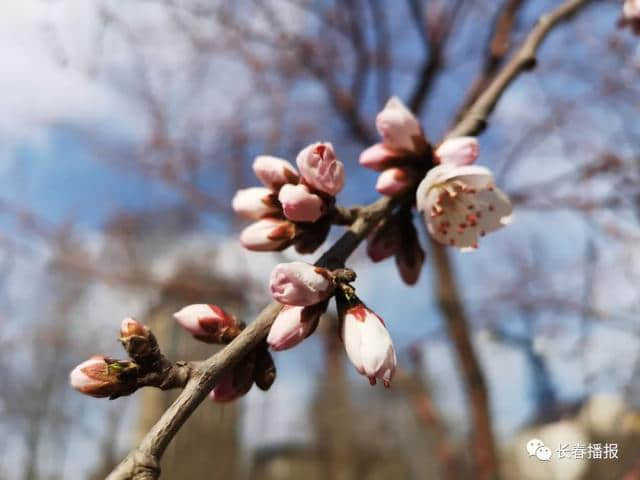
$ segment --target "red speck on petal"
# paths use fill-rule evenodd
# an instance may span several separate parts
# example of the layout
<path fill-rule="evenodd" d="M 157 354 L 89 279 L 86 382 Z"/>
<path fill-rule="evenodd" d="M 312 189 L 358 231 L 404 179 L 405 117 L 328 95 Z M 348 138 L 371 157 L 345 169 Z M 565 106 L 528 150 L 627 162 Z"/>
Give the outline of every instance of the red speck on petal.
<path fill-rule="evenodd" d="M 489 211 L 494 211 L 494 207 L 493 205 L 489 205 L 488 208 Z"/>
<path fill-rule="evenodd" d="M 376 386 L 376 378 L 372 376 L 373 377 L 369 377 L 369 381 L 370 385 L 374 386 L 375 384 Z"/>
<path fill-rule="evenodd" d="M 384 386 L 386 388 L 390 388 L 390 382 L 387 380 L 383 380 Z"/>

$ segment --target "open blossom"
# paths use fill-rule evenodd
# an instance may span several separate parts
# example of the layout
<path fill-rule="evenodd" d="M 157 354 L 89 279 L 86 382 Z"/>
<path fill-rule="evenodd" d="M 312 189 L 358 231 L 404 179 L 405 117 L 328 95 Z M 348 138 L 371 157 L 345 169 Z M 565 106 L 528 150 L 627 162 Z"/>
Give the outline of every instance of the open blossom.
<path fill-rule="evenodd" d="M 424 215 L 429 232 L 440 243 L 457 247 L 464 250 L 477 248 L 478 237 L 498 229 L 509 223 L 512 210 L 511 204 L 506 194 L 494 186 L 493 174 L 486 168 L 474 165 L 460 166 L 444 164 L 432 168 L 421 182 L 416 193 L 417 207 Z"/>
<path fill-rule="evenodd" d="M 332 144 L 328 142 L 321 143 L 319 142 L 310 145 L 303 149 L 297 156 L 296 161 L 301 174 L 306 183 L 312 187 L 318 190 L 334 196 L 341 191 L 344 185 L 344 165 L 336 157 Z"/>
<path fill-rule="evenodd" d="M 99 398 L 112 396 L 118 392 L 120 388 L 117 369 L 111 367 L 105 356 L 96 355 L 76 366 L 71 372 L 69 377 L 71 386 L 76 390 L 84 394 Z"/>
<path fill-rule="evenodd" d="M 247 226 L 240 234 L 240 241 L 245 248 L 255 251 L 278 251 L 288 247 L 291 243 L 295 236 L 295 225 L 286 220 L 274 218 L 265 218 Z"/>
<path fill-rule="evenodd" d="M 479 146 L 475 137 L 456 137 L 444 141 L 435 151 L 435 157 L 438 162 L 442 164 L 447 164 L 460 166 L 474 163 L 478 156 L 479 152 Z"/>
<path fill-rule="evenodd" d="M 219 343 L 223 341 L 226 333 L 237 333 L 237 326 L 234 318 L 216 305 L 202 304 L 193 304 L 184 307 L 173 315 L 177 322 L 184 328 L 194 336 L 199 339 L 211 343 Z"/>
<path fill-rule="evenodd" d="M 288 183 L 297 184 L 299 180 L 299 176 L 292 164 L 285 160 L 277 157 L 265 155 L 260 155 L 254 160 L 253 167 L 254 172 L 259 180 L 268 188 L 274 191 L 278 190 L 284 185 Z"/>
<path fill-rule="evenodd" d="M 368 377 L 371 384 L 375 384 L 377 379 L 382 380 L 385 386 L 389 386 L 395 372 L 397 362 L 396 355 L 390 335 L 381 318 L 363 304 L 358 302 L 350 306 L 339 307 L 341 319 L 341 335 L 347 355 L 359 373 Z"/>
<path fill-rule="evenodd" d="M 412 176 L 406 168 L 394 167 L 384 170 L 379 176 L 376 185 L 376 190 L 383 195 L 392 196 L 396 195 L 406 190 L 412 184 Z"/>
<path fill-rule="evenodd" d="M 324 204 L 322 198 L 315 194 L 310 192 L 306 186 L 301 184 L 296 185 L 286 184 L 280 190 L 278 197 L 285 216 L 292 221 L 309 222 L 314 222 L 320 218 L 323 214 Z"/>
<path fill-rule="evenodd" d="M 327 270 L 307 263 L 295 261 L 297 262 L 283 263 L 276 266 L 272 272 L 270 280 L 270 288 L 273 298 L 284 305 L 305 306 L 316 304 L 328 298 L 332 293 L 334 287 Z"/>
<path fill-rule="evenodd" d="M 267 188 L 261 187 L 250 187 L 252 188 L 241 189 L 237 191 L 232 200 L 232 207 L 235 212 L 247 218 L 256 220 L 273 214 L 279 212 L 279 207 L 277 204 L 275 194 Z"/>
<path fill-rule="evenodd" d="M 319 319 L 324 310 L 317 308 L 285 305 L 276 318 L 271 328 L 267 337 L 267 342 L 272 349 L 278 351 L 289 349 L 293 347 L 310 335 L 314 331 L 318 324 Z"/>

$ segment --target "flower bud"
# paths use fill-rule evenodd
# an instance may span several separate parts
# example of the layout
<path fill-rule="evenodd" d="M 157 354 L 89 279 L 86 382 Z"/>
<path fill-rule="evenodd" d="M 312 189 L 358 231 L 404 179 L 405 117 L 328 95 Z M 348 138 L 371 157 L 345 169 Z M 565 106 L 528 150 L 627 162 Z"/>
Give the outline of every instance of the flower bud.
<path fill-rule="evenodd" d="M 377 115 L 376 124 L 378 131 L 383 138 L 384 145 L 390 149 L 399 152 L 409 152 L 413 153 L 422 151 L 426 145 L 426 141 L 424 138 L 421 127 L 417 119 L 402 102 L 398 97 L 392 97 L 386 104 L 383 110 Z"/>
<path fill-rule="evenodd" d="M 367 254 L 373 262 L 379 262 L 391 256 L 396 252 L 400 245 L 400 238 L 397 226 L 393 221 L 384 221 L 376 227 L 367 240 Z"/>
<path fill-rule="evenodd" d="M 396 251 L 395 258 L 397 268 L 402 279 L 407 285 L 414 285 L 418 280 L 425 258 L 425 253 L 420 244 L 417 232 L 413 224 L 410 221 L 403 226 L 400 238 L 400 243 L 401 247 Z"/>
<path fill-rule="evenodd" d="M 256 361 L 256 352 L 252 351 L 241 361 L 223 374 L 219 381 L 208 396 L 214 401 L 220 403 L 227 403 L 245 395 L 251 388 L 254 382 L 253 377 Z"/>
<path fill-rule="evenodd" d="M 258 349 L 256 357 L 256 362 L 253 379 L 255 383 L 261 390 L 265 391 L 269 390 L 275 380 L 277 372 L 273 358 L 271 354 L 265 346 Z"/>
<path fill-rule="evenodd" d="M 326 269 L 302 262 L 292 262 L 278 264 L 272 272 L 270 280 L 270 288 L 273 298 L 279 302 L 286 305 L 301 306 L 313 305 L 327 299 L 332 294 L 334 287 L 331 278 L 330 272 Z"/>
<path fill-rule="evenodd" d="M 331 228 L 331 222 L 328 217 L 324 217 L 313 223 L 299 224 L 296 227 L 296 237 L 294 240 L 294 245 L 297 252 L 301 254 L 307 254 L 315 252 L 325 241 Z"/>
<path fill-rule="evenodd" d="M 279 207 L 276 201 L 275 194 L 269 189 L 261 187 L 250 187 L 252 188 L 241 189 L 237 191 L 232 201 L 232 207 L 235 212 L 240 215 L 247 218 L 256 220 L 279 212 Z"/>
<path fill-rule="evenodd" d="M 134 373 L 137 369 L 136 365 L 130 362 L 124 362 L 113 360 L 103 356 L 96 355 L 75 367 L 70 374 L 70 384 L 76 390 L 84 394 L 98 398 L 109 397 L 114 398 L 132 391 L 132 386 L 127 384 L 127 378 L 134 378 Z"/>
<path fill-rule="evenodd" d="M 298 155 L 296 160 L 298 167 L 305 182 L 312 187 L 333 196 L 342 190 L 344 183 L 344 165 L 336 158 L 332 143 L 324 142 L 326 143 L 314 143 L 303 149 Z"/>
<path fill-rule="evenodd" d="M 400 194 L 410 186 L 412 182 L 412 177 L 406 168 L 393 167 L 386 170 L 379 175 L 376 186 L 376 190 L 383 195 L 392 196 Z"/>
<path fill-rule="evenodd" d="M 222 378 L 209 394 L 211 400 L 220 403 L 225 403 L 230 402 L 240 397 L 245 394 L 236 388 L 234 384 L 234 376 L 232 371 L 224 374 Z"/>
<path fill-rule="evenodd" d="M 324 311 L 315 307 L 315 305 L 306 307 L 285 305 L 276 318 L 271 328 L 267 337 L 267 342 L 273 350 L 278 351 L 289 349 L 295 346 L 311 334 L 317 327 L 319 319 Z M 326 310 L 326 303 L 324 307 Z"/>
<path fill-rule="evenodd" d="M 341 336 L 348 357 L 359 373 L 368 377 L 371 385 L 375 385 L 377 379 L 383 380 L 385 387 L 389 387 L 394 374 L 397 362 L 396 355 L 391 338 L 381 318 L 368 308 L 354 296 L 348 299 L 341 291 L 336 297 L 341 325 Z"/>
<path fill-rule="evenodd" d="M 188 331 L 196 338 L 207 343 L 227 343 L 240 333 L 240 327 L 234 318 L 219 307 L 215 305 L 203 304 L 193 304 L 184 307 L 173 315 L 177 322 Z"/>
<path fill-rule="evenodd" d="M 284 214 L 289 220 L 301 222 L 314 222 L 320 218 L 323 214 L 324 204 L 322 198 L 315 194 L 311 193 L 305 185 L 299 184 L 298 185 L 286 184 L 280 190 L 278 198 L 282 206 Z"/>
<path fill-rule="evenodd" d="M 266 218 L 253 223 L 245 228 L 240 235 L 240 240 L 243 246 L 249 250 L 256 251 L 280 251 L 290 246 L 295 235 L 295 225 L 288 221 L 274 218 Z"/>
<path fill-rule="evenodd" d="M 473 164 L 476 160 L 479 153 L 479 145 L 475 137 L 458 137 L 446 140 L 436 149 L 435 154 L 437 160 L 442 164 L 447 164 L 459 166 Z"/>
<path fill-rule="evenodd" d="M 149 328 L 139 323 L 132 318 L 126 318 L 121 322 L 120 333 L 120 340 L 124 348 L 131 358 L 139 365 L 144 366 L 155 363 L 161 354 L 155 337 Z"/>
<path fill-rule="evenodd" d="M 378 143 L 366 149 L 360 154 L 359 161 L 361 166 L 377 171 L 383 171 L 393 165 L 398 159 L 398 153 L 392 150 L 383 143 Z"/>
<path fill-rule="evenodd" d="M 256 157 L 253 164 L 253 169 L 258 179 L 268 188 L 274 191 L 278 191 L 283 185 L 288 183 L 297 184 L 299 180 L 299 176 L 294 167 L 287 161 L 273 156 L 261 155 Z"/>
<path fill-rule="evenodd" d="M 121 321 L 120 333 L 121 339 L 123 339 L 134 336 L 144 337 L 148 335 L 149 329 L 145 326 L 141 324 L 131 317 L 127 317 Z"/>

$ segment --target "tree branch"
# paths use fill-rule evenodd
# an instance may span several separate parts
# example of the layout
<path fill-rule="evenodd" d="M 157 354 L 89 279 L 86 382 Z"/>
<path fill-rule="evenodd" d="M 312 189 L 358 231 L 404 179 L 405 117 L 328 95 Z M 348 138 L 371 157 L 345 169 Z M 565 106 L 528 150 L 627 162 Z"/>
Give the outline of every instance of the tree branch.
<path fill-rule="evenodd" d="M 487 121 L 497 102 L 509 85 L 524 71 L 535 68 L 537 51 L 542 42 L 554 27 L 561 22 L 566 21 L 582 8 L 586 6 L 591 0 L 568 0 L 559 7 L 551 12 L 542 16 L 517 52 L 498 74 L 485 90 L 464 115 L 460 122 L 449 132 L 448 137 L 455 137 L 467 135 L 476 135 L 484 131 L 487 125 Z"/>
<path fill-rule="evenodd" d="M 265 338 L 282 305 L 276 302 L 272 302 L 260 312 L 256 319 L 225 348 L 203 362 L 193 370 L 190 378 L 180 395 L 145 436 L 138 447 L 131 452 L 116 468 L 106 480 L 150 480 L 157 479 L 160 473 L 159 462 L 167 446 L 184 423 L 213 388 L 224 371 L 239 361 Z M 353 224 L 331 248 L 319 258 L 315 265 L 333 268 L 342 267 L 347 259 L 378 222 L 382 218 L 390 212 L 395 203 L 393 198 L 383 197 L 375 202 L 360 209 L 357 217 Z"/>
<path fill-rule="evenodd" d="M 127 456 L 106 479 L 111 480 L 153 480 L 158 478 L 160 473 L 159 462 L 167 446 L 184 423 L 212 389 L 225 370 L 239 361 L 265 338 L 272 323 L 282 306 L 276 302 L 272 302 L 260 313 L 256 319 L 225 348 L 200 364 L 194 371 L 180 395 L 145 436 L 138 447 Z M 486 120 L 502 93 L 520 72 L 535 65 L 535 53 L 542 40 L 557 23 L 568 18 L 581 7 L 587 4 L 589 0 L 570 0 L 550 14 L 542 17 L 517 54 L 503 69 L 448 136 L 470 135 L 478 133 L 486 127 Z M 451 272 L 450 261 L 442 246 L 435 246 L 434 250 L 436 269 L 443 282 L 438 285 L 440 305 L 448 319 L 454 342 L 471 361 L 461 358 L 465 375 L 472 386 L 481 385 L 479 392 L 485 391 L 484 402 L 480 402 L 478 410 L 483 410 L 474 415 L 475 434 L 484 441 L 492 437 L 484 380 L 477 364 L 466 326 L 466 319 Z M 343 235 L 315 264 L 339 269 L 381 218 L 389 214 L 396 202 L 392 198 L 384 197 L 358 211 L 358 218 Z M 490 451 L 493 455 L 479 459 L 490 463 L 495 461 L 495 453 Z M 496 474 L 495 468 L 484 468 L 477 473 L 488 472 Z M 487 428 L 478 430 L 477 426 L 483 422 Z M 490 478 L 481 475 L 477 478 Z"/>

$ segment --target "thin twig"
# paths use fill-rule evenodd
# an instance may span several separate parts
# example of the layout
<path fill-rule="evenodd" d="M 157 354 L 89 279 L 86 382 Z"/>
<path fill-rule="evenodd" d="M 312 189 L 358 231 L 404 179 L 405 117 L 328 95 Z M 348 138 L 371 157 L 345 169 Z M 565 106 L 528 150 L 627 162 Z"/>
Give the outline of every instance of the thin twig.
<path fill-rule="evenodd" d="M 503 68 L 485 90 L 464 115 L 461 121 L 448 133 L 447 137 L 456 137 L 468 135 L 476 135 L 482 132 L 487 126 L 487 119 L 494 109 L 497 102 L 505 90 L 516 78 L 519 74 L 535 67 L 537 50 L 545 38 L 556 25 L 567 20 L 582 8 L 586 6 L 591 0 L 568 0 L 559 7 L 551 12 L 542 16 L 518 51 Z"/>

